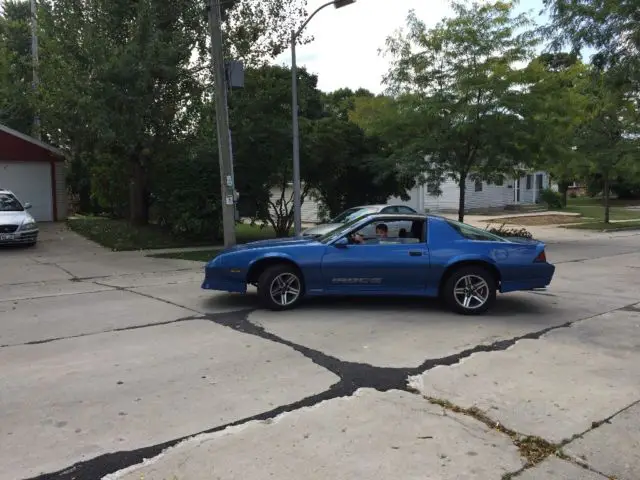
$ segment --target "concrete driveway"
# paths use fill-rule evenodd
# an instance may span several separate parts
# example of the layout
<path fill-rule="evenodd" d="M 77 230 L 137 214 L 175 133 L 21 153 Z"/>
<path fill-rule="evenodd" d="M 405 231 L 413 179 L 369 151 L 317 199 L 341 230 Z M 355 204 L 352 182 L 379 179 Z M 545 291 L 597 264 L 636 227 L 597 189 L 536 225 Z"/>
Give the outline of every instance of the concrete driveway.
<path fill-rule="evenodd" d="M 37 248 L 0 251 L 0 479 L 94 479 L 299 479 L 573 479 L 640 479 L 640 235 L 631 232 L 609 235 L 540 230 L 538 236 L 549 242 L 548 257 L 558 266 L 555 280 L 548 292 L 511 294 L 500 297 L 494 312 L 478 319 L 451 314 L 435 302 L 418 300 L 326 300 L 310 302 L 295 311 L 277 314 L 256 309 L 256 298 L 201 292 L 201 263 L 146 258 L 140 253 L 110 253 L 58 226 L 47 226 Z"/>

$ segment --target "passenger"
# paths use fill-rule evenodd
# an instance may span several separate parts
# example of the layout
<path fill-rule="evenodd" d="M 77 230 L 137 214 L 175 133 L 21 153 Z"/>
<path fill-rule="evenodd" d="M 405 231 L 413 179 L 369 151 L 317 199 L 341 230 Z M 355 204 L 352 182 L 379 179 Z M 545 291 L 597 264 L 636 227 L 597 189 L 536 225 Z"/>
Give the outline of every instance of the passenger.
<path fill-rule="evenodd" d="M 380 238 L 387 238 L 388 236 L 388 228 L 386 224 L 380 224 L 376 226 L 376 235 Z"/>

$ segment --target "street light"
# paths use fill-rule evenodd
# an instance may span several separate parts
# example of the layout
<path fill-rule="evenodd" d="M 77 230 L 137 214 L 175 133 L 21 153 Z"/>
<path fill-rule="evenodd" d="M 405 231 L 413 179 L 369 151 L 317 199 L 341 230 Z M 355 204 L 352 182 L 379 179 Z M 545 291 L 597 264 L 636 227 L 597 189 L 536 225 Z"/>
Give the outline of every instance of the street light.
<path fill-rule="evenodd" d="M 296 237 L 301 234 L 301 203 L 300 180 L 300 160 L 298 110 L 297 73 L 296 56 L 296 42 L 299 36 L 305 27 L 318 12 L 329 6 L 334 5 L 336 9 L 344 7 L 354 3 L 357 0 L 333 0 L 322 5 L 315 10 L 307 19 L 298 30 L 292 30 L 291 35 L 291 59 L 292 81 L 292 108 L 293 142 L 293 178 L 294 200 L 294 228 Z"/>

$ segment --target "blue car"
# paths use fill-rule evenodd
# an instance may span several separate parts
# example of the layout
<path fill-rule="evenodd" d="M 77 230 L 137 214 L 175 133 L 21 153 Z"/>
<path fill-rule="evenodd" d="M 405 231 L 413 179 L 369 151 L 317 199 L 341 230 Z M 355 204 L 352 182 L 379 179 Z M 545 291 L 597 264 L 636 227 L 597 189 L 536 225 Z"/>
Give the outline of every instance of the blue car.
<path fill-rule="evenodd" d="M 206 265 L 202 289 L 245 293 L 248 285 L 257 286 L 258 294 L 264 306 L 275 311 L 295 308 L 305 297 L 334 295 L 345 296 L 408 296 L 439 297 L 457 313 L 470 315 L 484 313 L 495 303 L 497 290 L 503 293 L 544 288 L 550 284 L 556 267 L 547 262 L 544 243 L 529 239 L 506 239 L 472 226 L 435 215 L 407 214 L 373 214 L 340 226 L 320 237 L 311 239 L 296 237 L 253 242 L 234 246 L 223 251 Z"/>

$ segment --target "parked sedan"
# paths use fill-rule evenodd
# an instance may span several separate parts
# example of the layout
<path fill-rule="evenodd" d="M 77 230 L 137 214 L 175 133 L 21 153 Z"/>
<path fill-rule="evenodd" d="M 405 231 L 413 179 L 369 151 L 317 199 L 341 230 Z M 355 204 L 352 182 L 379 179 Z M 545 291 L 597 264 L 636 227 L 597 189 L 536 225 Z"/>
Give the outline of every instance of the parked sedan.
<path fill-rule="evenodd" d="M 452 310 L 462 314 L 479 314 L 488 310 L 496 300 L 496 294 L 524 290 L 542 289 L 549 285 L 556 267 L 547 262 L 544 243 L 529 239 L 506 239 L 469 225 L 434 215 L 373 214 L 340 226 L 318 238 L 288 238 L 253 242 L 226 249 L 207 264 L 202 289 L 245 293 L 248 285 L 256 285 L 262 304 L 273 311 L 294 308 L 306 297 L 337 295 L 412 296 L 441 297 Z"/>
<path fill-rule="evenodd" d="M 354 207 L 346 210 L 331 220 L 327 223 L 318 225 L 302 232 L 303 237 L 319 237 L 333 230 L 341 225 L 370 214 L 379 213 L 398 214 L 413 214 L 417 213 L 413 208 L 403 205 L 390 205 L 383 204 L 379 205 L 371 205 Z"/>
<path fill-rule="evenodd" d="M 27 212 L 32 206 L 27 202 L 22 204 L 14 194 L 10 191 L 0 189 L 0 245 L 5 245 L 9 244 L 13 245 L 20 244 L 28 246 L 36 245 L 39 231 L 35 219 Z"/>

